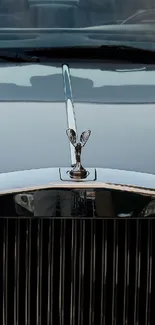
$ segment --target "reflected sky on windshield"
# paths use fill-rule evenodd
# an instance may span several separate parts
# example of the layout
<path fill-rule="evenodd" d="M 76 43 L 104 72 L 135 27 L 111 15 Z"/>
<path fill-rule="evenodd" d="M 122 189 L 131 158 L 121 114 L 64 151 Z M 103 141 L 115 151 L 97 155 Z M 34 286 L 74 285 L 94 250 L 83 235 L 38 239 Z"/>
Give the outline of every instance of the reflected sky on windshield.
<path fill-rule="evenodd" d="M 0 16 L 0 28 L 73 28 L 87 27 L 119 23 L 120 24 L 126 21 L 133 24 L 141 22 L 143 23 L 147 20 L 151 22 L 155 19 L 155 13 L 151 11 L 154 7 L 153 1 L 135 0 L 130 1 L 118 0 L 108 0 L 104 1 L 100 0 L 90 0 L 92 1 L 84 0 L 68 0 L 54 1 L 45 0 L 41 2 L 40 0 L 11 0 L 13 1 L 3 0 L 1 4 Z M 144 13 L 142 12 L 150 9 L 151 12 Z"/>

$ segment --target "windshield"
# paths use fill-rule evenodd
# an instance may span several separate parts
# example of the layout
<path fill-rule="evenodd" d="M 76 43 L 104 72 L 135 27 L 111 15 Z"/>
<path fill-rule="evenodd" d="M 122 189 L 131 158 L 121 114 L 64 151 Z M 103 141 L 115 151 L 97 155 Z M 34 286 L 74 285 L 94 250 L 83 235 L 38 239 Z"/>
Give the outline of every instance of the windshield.
<path fill-rule="evenodd" d="M 113 42 L 120 42 L 124 44 L 125 41 L 131 42 L 148 42 L 148 48 L 152 48 L 150 42 L 154 42 L 155 5 L 152 0 L 103 0 L 2 0 L 0 10 L 0 48 L 11 47 L 18 47 L 63 46 L 72 45 L 84 45 L 105 44 L 104 41 Z M 92 37 L 92 35 L 95 32 L 96 37 Z M 98 32 L 100 36 L 97 36 Z"/>

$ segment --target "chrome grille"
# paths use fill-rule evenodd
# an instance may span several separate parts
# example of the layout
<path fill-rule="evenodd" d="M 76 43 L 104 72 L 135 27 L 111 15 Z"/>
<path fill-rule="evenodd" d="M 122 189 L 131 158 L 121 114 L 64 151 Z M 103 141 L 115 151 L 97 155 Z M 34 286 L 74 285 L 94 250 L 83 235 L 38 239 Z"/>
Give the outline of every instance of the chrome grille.
<path fill-rule="evenodd" d="M 0 225 L 0 324 L 7 325 L 12 324 L 16 325 L 45 324 L 49 325 L 56 324 L 63 325 L 67 324 L 78 325 L 88 324 L 113 325 L 155 325 L 154 303 L 155 299 L 155 239 L 153 235 L 155 230 L 155 220 L 147 219 L 86 219 L 33 219 L 27 218 L 17 219 L 0 218 Z"/>

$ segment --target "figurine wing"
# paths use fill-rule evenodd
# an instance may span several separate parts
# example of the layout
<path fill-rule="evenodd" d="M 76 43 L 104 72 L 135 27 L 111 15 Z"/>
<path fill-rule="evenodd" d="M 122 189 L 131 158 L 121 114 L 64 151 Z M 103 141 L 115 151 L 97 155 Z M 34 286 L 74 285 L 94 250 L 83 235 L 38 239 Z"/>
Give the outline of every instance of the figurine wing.
<path fill-rule="evenodd" d="M 80 137 L 80 141 L 82 145 L 82 147 L 85 145 L 88 140 L 90 136 L 91 132 L 92 131 L 88 130 L 83 132 L 82 133 Z"/>
<path fill-rule="evenodd" d="M 68 129 L 67 128 L 66 133 L 70 141 L 75 148 L 77 140 L 76 138 L 76 134 L 74 130 L 72 129 Z"/>

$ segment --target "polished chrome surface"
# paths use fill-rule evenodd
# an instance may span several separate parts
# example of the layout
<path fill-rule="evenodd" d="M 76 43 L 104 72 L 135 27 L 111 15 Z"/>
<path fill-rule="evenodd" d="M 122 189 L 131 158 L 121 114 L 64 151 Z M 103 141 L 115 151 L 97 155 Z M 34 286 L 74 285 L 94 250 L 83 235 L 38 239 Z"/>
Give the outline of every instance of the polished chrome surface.
<path fill-rule="evenodd" d="M 83 186 L 83 188 L 78 188 L 78 181 L 77 184 L 77 188 L 71 188 L 47 189 L 19 193 L 25 197 L 31 196 L 31 200 L 34 208 L 30 210 L 28 206 L 24 206 L 22 202 L 16 199 L 20 194 L 8 194 L 0 196 L 0 218 L 4 216 L 9 217 L 11 214 L 11 218 L 17 217 L 19 218 L 27 216 L 35 217 L 46 217 L 44 218 L 55 217 L 70 218 L 74 216 L 74 218 L 83 217 L 91 218 L 92 216 L 97 217 L 122 218 L 120 219 L 129 218 L 141 218 L 148 217 L 155 218 L 155 210 L 147 208 L 155 201 L 151 193 L 138 193 L 114 189 L 96 188 L 87 188 Z M 148 211 L 147 215 L 142 211 Z"/>
<path fill-rule="evenodd" d="M 80 179 L 76 179 L 77 183 L 81 183 L 81 185 L 84 183 L 89 182 L 93 182 L 97 180 L 96 168 L 95 170 L 95 168 L 91 168 L 87 169 L 87 168 L 85 169 L 90 171 L 89 172 L 86 178 Z M 68 182 L 72 184 L 73 182 L 70 177 L 69 172 L 70 170 L 66 168 L 60 168 L 59 173 L 60 171 L 60 177 L 61 181 L 66 182 Z M 75 182 L 75 179 L 74 180 Z"/>
<path fill-rule="evenodd" d="M 63 65 L 62 69 L 64 84 L 64 90 L 65 96 L 66 110 L 68 126 L 68 128 L 74 129 L 77 135 L 77 129 L 75 113 L 73 101 L 72 95 L 72 91 L 71 84 L 69 68 L 67 65 Z M 76 162 L 74 153 L 74 149 L 70 142 L 71 165 L 72 164 L 73 166 Z"/>
<path fill-rule="evenodd" d="M 31 212 L 32 214 L 34 210 L 33 198 L 33 194 L 29 193 L 24 193 L 22 194 L 16 194 L 14 198 L 15 202 L 15 203 L 20 205 L 24 208 Z"/>
<path fill-rule="evenodd" d="M 72 129 L 67 129 L 66 132 L 70 142 L 73 146 L 75 149 L 75 161 L 76 161 L 72 169 L 69 171 L 68 172 L 71 178 L 76 180 L 80 180 L 85 178 L 89 175 L 89 171 L 88 171 L 84 168 L 83 167 L 81 163 L 81 153 L 82 149 L 88 140 L 90 136 L 91 132 L 90 130 L 82 132 L 81 136 L 80 137 L 80 142 L 78 142 L 78 140 L 76 132 Z"/>
<path fill-rule="evenodd" d="M 90 168 L 91 175 L 96 175 L 94 180 L 83 181 L 76 182 L 64 177 L 64 176 L 69 169 L 69 167 L 65 168 L 49 168 L 34 170 L 29 170 L 18 172 L 0 174 L 0 194 L 12 193 L 16 193 L 39 189 L 62 188 L 95 188 L 116 189 L 120 190 L 125 191 L 155 195 L 155 175 L 150 174 L 127 171 L 111 169 L 101 168 Z M 60 177 L 62 175 L 64 180 L 63 182 Z M 61 175 L 59 174 L 61 169 Z M 48 180 L 51 179 L 51 182 Z"/>
<path fill-rule="evenodd" d="M 82 147 L 84 147 L 88 140 L 91 134 L 91 130 L 87 130 L 87 131 L 82 132 L 80 138 L 80 142 Z"/>

